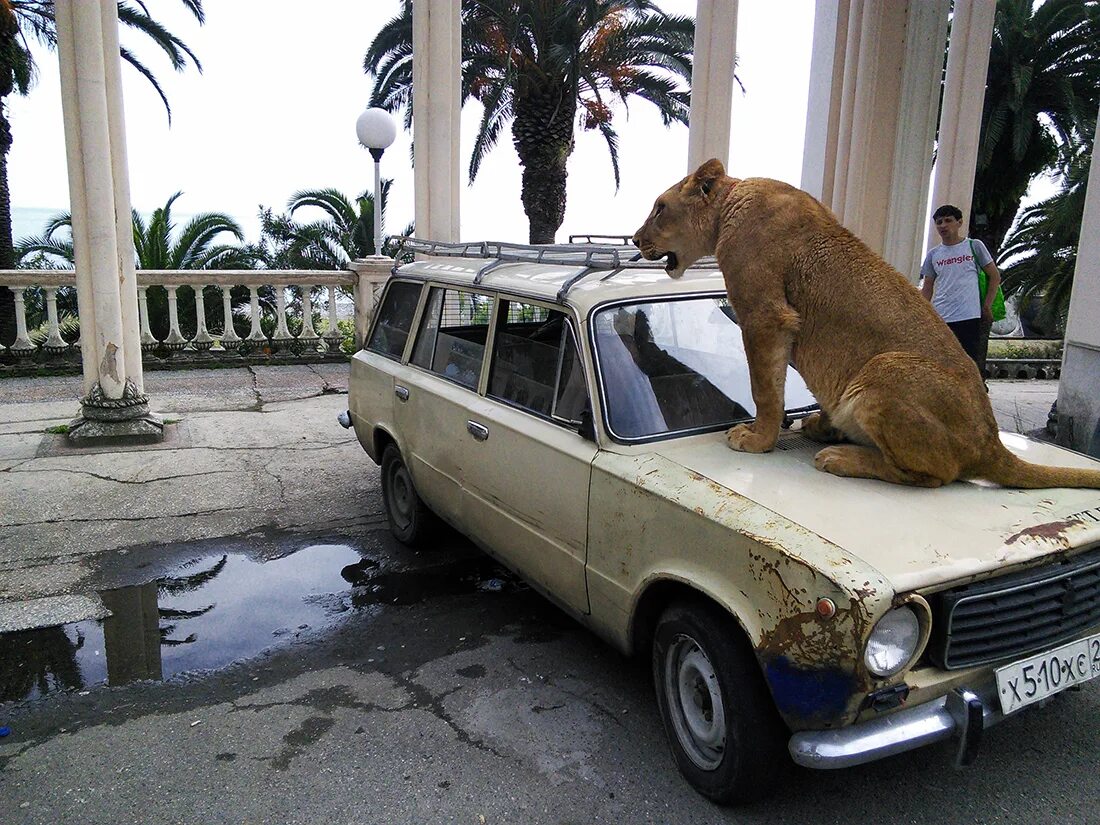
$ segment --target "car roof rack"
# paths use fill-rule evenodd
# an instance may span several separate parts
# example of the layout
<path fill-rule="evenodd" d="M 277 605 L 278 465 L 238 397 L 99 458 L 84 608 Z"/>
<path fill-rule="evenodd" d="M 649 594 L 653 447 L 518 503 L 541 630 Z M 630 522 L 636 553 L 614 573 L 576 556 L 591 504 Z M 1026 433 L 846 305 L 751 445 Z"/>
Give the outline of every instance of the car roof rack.
<path fill-rule="evenodd" d="M 447 242 L 409 237 L 398 238 L 402 251 L 409 251 L 431 257 L 482 259 L 489 262 L 476 273 L 475 283 L 480 284 L 484 275 L 504 263 L 530 263 L 574 267 L 579 270 L 563 284 L 557 296 L 561 301 L 572 287 L 594 272 L 605 272 L 603 280 L 609 279 L 623 269 L 665 269 L 663 260 L 648 261 L 642 258 L 640 252 L 627 242 L 628 235 L 570 235 L 570 244 L 555 244 L 539 245 L 489 241 L 463 242 Z M 718 267 L 714 257 L 706 257 L 693 264 L 693 268 L 714 269 Z M 593 239 L 623 239 L 623 244 L 594 243 Z M 576 238 L 586 238 L 589 242 L 573 243 Z"/>

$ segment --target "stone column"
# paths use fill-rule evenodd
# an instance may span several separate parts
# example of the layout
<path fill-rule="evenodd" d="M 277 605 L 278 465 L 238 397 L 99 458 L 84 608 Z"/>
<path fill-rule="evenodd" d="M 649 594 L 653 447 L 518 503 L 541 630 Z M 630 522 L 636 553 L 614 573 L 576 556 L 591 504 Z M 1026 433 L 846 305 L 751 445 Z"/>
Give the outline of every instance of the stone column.
<path fill-rule="evenodd" d="M 701 0 L 697 5 L 689 127 L 688 172 L 692 171 L 708 159 L 717 158 L 728 166 L 736 47 L 737 0 Z"/>
<path fill-rule="evenodd" d="M 1087 186 L 1073 286 L 1066 332 L 1062 367 L 1057 402 L 1059 443 L 1100 458 L 1100 165 L 1095 143 Z M 1100 138 L 1100 119 L 1096 135 Z"/>
<path fill-rule="evenodd" d="M 990 51 L 997 0 L 955 0 L 953 29 L 959 36 L 952 38 L 948 53 L 937 154 L 930 207 L 923 232 L 928 248 L 941 243 L 930 220 L 931 211 L 943 204 L 954 204 L 964 213 L 964 225 L 969 222 L 971 209 Z"/>
<path fill-rule="evenodd" d="M 85 397 L 81 400 L 82 414 L 70 424 L 69 438 L 73 443 L 86 444 L 118 440 L 161 440 L 164 424 L 149 413 L 147 397 L 143 393 L 140 334 L 121 89 L 117 7 L 111 0 L 57 0 L 56 14 L 67 162 L 69 178 L 79 312 L 81 320 Z"/>
<path fill-rule="evenodd" d="M 802 187 L 819 197 L 851 231 L 912 279 L 919 260 L 925 208 L 923 195 L 931 169 L 932 140 L 935 127 L 943 51 L 946 40 L 949 0 L 886 3 L 875 0 L 818 0 Z"/>
<path fill-rule="evenodd" d="M 418 237 L 442 241 L 459 241 L 460 148 L 461 30 L 460 0 L 420 0 L 413 4 L 413 84 L 414 92 L 413 115 L 415 206 L 415 228 Z"/>
<path fill-rule="evenodd" d="M 394 260 L 383 256 L 371 256 L 352 261 L 349 266 L 357 277 L 354 293 L 355 297 L 355 339 L 356 347 L 362 349 L 366 344 L 366 339 L 377 303 L 378 292 L 387 280 L 394 266 Z"/>

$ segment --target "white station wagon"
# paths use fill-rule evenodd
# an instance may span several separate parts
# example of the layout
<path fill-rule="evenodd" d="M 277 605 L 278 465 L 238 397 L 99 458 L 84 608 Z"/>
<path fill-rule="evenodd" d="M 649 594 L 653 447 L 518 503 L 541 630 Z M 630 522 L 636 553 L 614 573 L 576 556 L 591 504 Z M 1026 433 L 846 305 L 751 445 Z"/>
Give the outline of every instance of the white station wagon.
<path fill-rule="evenodd" d="M 659 710 L 680 772 L 704 795 L 723 803 L 762 795 L 791 761 L 813 768 L 849 767 L 940 740 L 955 739 L 959 764 L 973 760 L 984 727 L 1100 674 L 1100 492 L 1093 490 L 1016 490 L 963 481 L 935 490 L 832 476 L 812 467 L 818 445 L 799 433 L 796 422 L 815 408 L 815 400 L 792 368 L 785 383 L 789 424 L 772 453 L 752 454 L 728 450 L 723 432 L 754 414 L 742 338 L 712 259 L 673 282 L 657 262 L 635 261 L 626 247 L 577 244 L 553 247 L 407 242 L 423 259 L 397 268 L 385 288 L 366 346 L 351 362 L 350 420 L 365 451 L 381 468 L 384 499 L 393 533 L 404 543 L 424 541 L 442 518 L 622 652 L 651 656 Z M 1027 461 L 1086 467 L 1097 461 L 1007 432 L 1003 442 Z"/>

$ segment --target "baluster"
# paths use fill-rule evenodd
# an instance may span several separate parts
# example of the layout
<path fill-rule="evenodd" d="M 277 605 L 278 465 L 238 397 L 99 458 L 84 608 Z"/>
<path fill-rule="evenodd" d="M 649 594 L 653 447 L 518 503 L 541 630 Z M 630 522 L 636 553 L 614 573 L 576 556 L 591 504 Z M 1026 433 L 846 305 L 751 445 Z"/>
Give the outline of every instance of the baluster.
<path fill-rule="evenodd" d="M 294 338 L 290 334 L 287 326 L 285 293 L 286 285 L 275 284 L 274 287 L 276 295 L 277 319 L 275 332 L 272 338 L 273 349 L 281 355 L 285 356 L 292 355 L 291 346 L 294 342 Z"/>
<path fill-rule="evenodd" d="M 168 335 L 164 342 L 165 347 L 172 351 L 181 351 L 187 344 L 187 339 L 181 334 L 178 317 L 177 286 L 173 285 L 165 285 L 168 294 L 169 316 L 170 327 Z"/>
<path fill-rule="evenodd" d="M 151 333 L 149 315 L 147 290 L 148 286 L 138 286 L 140 330 L 140 341 L 143 352 L 148 353 L 152 353 L 160 343 Z"/>
<path fill-rule="evenodd" d="M 302 285 L 302 329 L 298 337 L 300 347 L 303 352 L 317 353 L 320 339 L 313 326 L 312 314 L 313 310 L 311 293 L 312 287 L 308 285 Z"/>
<path fill-rule="evenodd" d="M 27 333 L 24 299 L 24 287 L 8 287 L 14 294 L 17 337 L 9 349 L 16 358 L 23 359 L 31 357 L 36 352 L 36 347 L 30 340 Z"/>
<path fill-rule="evenodd" d="M 68 351 L 68 345 L 61 336 L 58 319 L 56 296 L 57 287 L 43 287 L 46 301 L 49 330 L 48 338 L 43 345 L 43 351 L 51 356 L 59 356 Z"/>
<path fill-rule="evenodd" d="M 254 286 L 249 286 L 250 291 L 251 329 L 249 334 L 246 339 L 251 344 L 253 349 L 258 349 L 262 351 L 267 345 L 268 341 L 261 328 L 261 323 L 258 291 L 258 287 Z"/>
<path fill-rule="evenodd" d="M 196 334 L 190 343 L 196 351 L 205 352 L 211 348 L 213 339 L 207 331 L 205 315 L 204 294 L 205 285 L 198 285 L 193 287 L 195 303 L 196 319 Z"/>
<path fill-rule="evenodd" d="M 338 327 L 336 311 L 336 287 L 330 284 L 327 289 L 328 291 L 328 320 L 329 328 L 324 337 L 330 357 L 340 354 L 340 347 L 343 337 Z"/>
<path fill-rule="evenodd" d="M 223 330 L 220 341 L 221 346 L 224 350 L 232 352 L 237 350 L 240 345 L 241 339 L 235 332 L 233 322 L 231 302 L 231 285 L 221 286 L 223 302 Z"/>

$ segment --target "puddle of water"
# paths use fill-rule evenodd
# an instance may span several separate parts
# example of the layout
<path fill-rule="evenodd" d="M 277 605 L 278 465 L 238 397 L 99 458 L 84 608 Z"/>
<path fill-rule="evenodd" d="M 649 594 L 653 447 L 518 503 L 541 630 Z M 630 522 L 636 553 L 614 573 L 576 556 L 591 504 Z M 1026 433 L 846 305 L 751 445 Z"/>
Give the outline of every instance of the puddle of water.
<path fill-rule="evenodd" d="M 356 586 L 352 592 L 351 603 L 360 608 L 376 604 L 411 605 L 430 597 L 453 595 L 477 591 L 492 592 L 512 591 L 523 586 L 487 557 L 481 559 L 450 562 L 419 570 L 413 576 L 405 571 L 377 573 L 378 563 L 366 558 L 343 569 L 342 574 L 347 581 Z"/>
<path fill-rule="evenodd" d="M 99 593 L 112 615 L 106 619 L 0 635 L 0 702 L 36 699 L 52 693 L 87 689 L 101 684 L 120 685 L 140 680 L 160 680 L 187 671 L 215 669 L 255 655 L 312 628 L 327 624 L 350 608 L 366 608 L 376 605 L 409 605 L 431 597 L 482 591 L 491 592 L 511 591 L 522 586 L 487 557 L 444 562 L 425 569 L 380 572 L 380 565 L 346 545 L 318 544 L 272 561 L 258 561 L 240 552 L 208 555 L 186 562 L 152 582 Z"/>
<path fill-rule="evenodd" d="M 0 701 L 34 699 L 57 691 L 83 689 L 105 682 L 114 686 L 142 679 L 160 680 L 184 671 L 215 668 L 253 655 L 312 626 L 328 621 L 349 606 L 340 594 L 349 587 L 340 570 L 362 560 L 356 550 L 344 545 L 315 545 L 279 559 L 260 563 L 239 552 L 212 556 L 186 562 L 154 582 L 99 593 L 112 615 L 106 619 L 0 635 Z"/>

